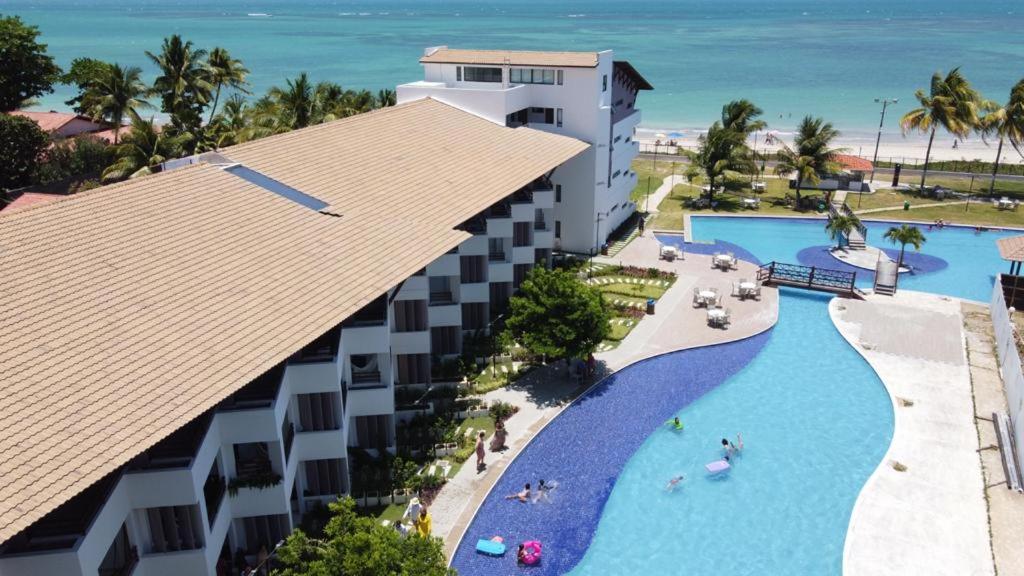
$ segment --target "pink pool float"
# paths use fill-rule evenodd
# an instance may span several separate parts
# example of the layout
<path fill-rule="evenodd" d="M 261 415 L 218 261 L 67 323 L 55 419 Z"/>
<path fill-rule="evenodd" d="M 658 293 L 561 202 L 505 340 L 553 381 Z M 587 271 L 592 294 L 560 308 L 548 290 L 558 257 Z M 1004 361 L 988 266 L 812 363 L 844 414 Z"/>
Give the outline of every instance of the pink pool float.
<path fill-rule="evenodd" d="M 532 540 L 523 542 L 517 559 L 524 564 L 529 565 L 535 565 L 540 562 L 541 558 L 542 548 L 540 541 Z"/>

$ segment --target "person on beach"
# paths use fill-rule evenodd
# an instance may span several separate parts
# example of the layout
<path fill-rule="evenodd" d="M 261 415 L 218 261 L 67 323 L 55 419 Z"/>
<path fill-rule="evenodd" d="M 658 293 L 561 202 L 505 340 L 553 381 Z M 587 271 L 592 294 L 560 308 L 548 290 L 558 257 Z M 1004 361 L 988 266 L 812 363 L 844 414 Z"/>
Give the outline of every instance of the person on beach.
<path fill-rule="evenodd" d="M 529 502 L 532 494 L 531 487 L 530 483 L 526 483 L 523 490 L 515 494 L 512 494 L 505 497 L 506 500 L 512 500 L 514 499 L 524 503 Z"/>
<path fill-rule="evenodd" d="M 476 444 L 475 450 L 476 452 L 477 460 L 476 464 L 478 472 L 482 470 L 485 466 L 485 431 L 480 431 Z"/>
<path fill-rule="evenodd" d="M 673 492 L 677 486 L 681 481 L 685 479 L 685 475 L 678 475 L 678 476 L 671 478 L 665 487 L 665 490 L 669 492 Z"/>

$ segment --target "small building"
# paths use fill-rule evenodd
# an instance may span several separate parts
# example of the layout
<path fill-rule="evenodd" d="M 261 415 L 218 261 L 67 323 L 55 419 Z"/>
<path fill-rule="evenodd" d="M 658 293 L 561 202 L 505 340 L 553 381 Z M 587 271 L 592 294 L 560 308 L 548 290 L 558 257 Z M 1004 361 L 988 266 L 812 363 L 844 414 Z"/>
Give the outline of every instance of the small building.
<path fill-rule="evenodd" d="M 56 137 L 70 138 L 83 134 L 99 132 L 108 128 L 107 124 L 95 122 L 87 116 L 70 113 L 52 111 L 44 112 L 17 110 L 9 113 L 11 114 L 27 118 L 36 122 L 44 132 Z"/>
<path fill-rule="evenodd" d="M 844 190 L 859 192 L 865 190 L 865 181 L 873 169 L 872 162 L 854 155 L 844 154 L 834 154 L 833 161 L 839 165 L 839 173 L 824 175 L 816 185 L 805 182 L 801 184 L 802 189 L 827 191 Z M 790 188 L 795 189 L 795 180 L 790 178 Z"/>

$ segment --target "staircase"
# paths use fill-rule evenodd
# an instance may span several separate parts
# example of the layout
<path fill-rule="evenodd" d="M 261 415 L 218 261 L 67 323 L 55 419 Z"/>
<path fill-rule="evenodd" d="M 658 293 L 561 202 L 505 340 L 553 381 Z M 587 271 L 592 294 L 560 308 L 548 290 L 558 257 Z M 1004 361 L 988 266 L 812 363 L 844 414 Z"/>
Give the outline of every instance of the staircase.
<path fill-rule="evenodd" d="M 829 209 L 830 218 L 840 215 L 840 214 L 853 217 L 854 213 L 845 202 L 846 195 L 846 191 L 837 191 L 830 204 Z M 847 241 L 848 249 L 853 250 L 863 250 L 866 246 L 866 237 L 867 231 L 866 227 L 861 223 L 847 235 Z"/>
<path fill-rule="evenodd" d="M 607 257 L 614 257 L 639 234 L 639 228 L 637 223 L 630 230 L 619 239 L 613 242 L 609 245 Z M 649 226 L 653 222 L 654 218 L 653 214 L 646 215 L 645 226 Z"/>
<path fill-rule="evenodd" d="M 866 245 L 864 237 L 859 230 L 855 229 L 850 231 L 847 240 L 848 248 L 852 250 L 861 250 L 865 249 Z"/>
<path fill-rule="evenodd" d="M 878 262 L 876 264 L 875 277 L 873 289 L 876 294 L 892 296 L 895 294 L 898 281 L 898 273 L 897 264 L 880 253 Z"/>

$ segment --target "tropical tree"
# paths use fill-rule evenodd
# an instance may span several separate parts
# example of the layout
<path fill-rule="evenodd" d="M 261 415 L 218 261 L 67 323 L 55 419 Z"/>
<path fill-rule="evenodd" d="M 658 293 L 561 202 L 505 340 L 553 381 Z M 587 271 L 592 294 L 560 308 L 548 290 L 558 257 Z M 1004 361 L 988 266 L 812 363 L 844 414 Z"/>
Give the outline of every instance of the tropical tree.
<path fill-rule="evenodd" d="M 174 134 L 166 132 L 155 125 L 152 119 L 146 121 L 132 111 L 132 124 L 129 132 L 115 149 L 115 161 L 102 172 L 101 179 L 105 182 L 114 181 L 151 174 L 159 171 L 161 164 L 167 160 L 180 157 L 183 153 L 183 149 L 191 137 L 190 133 Z"/>
<path fill-rule="evenodd" d="M 383 574 L 429 576 L 455 576 L 455 571 L 447 567 L 441 539 L 435 537 L 403 536 L 395 529 L 383 526 L 372 517 L 357 514 L 353 500 L 349 496 L 328 505 L 332 515 L 319 538 L 298 530 L 294 531 L 277 551 L 273 576 L 374 576 Z"/>
<path fill-rule="evenodd" d="M 397 101 L 396 92 L 390 89 L 382 89 L 378 91 L 376 99 L 376 107 L 381 108 L 388 107 L 396 105 Z"/>
<path fill-rule="evenodd" d="M 181 133 L 188 132 L 195 135 L 201 125 L 202 113 L 210 98 L 213 87 L 209 80 L 209 76 L 204 59 L 207 51 L 194 48 L 192 42 L 183 40 L 178 34 L 164 39 L 160 54 L 145 52 L 161 73 L 154 81 L 152 92 L 160 96 L 162 104 L 161 110 L 171 116 L 172 131 Z"/>
<path fill-rule="evenodd" d="M 801 209 L 801 190 L 804 183 L 816 185 L 822 175 L 836 172 L 839 168 L 834 158 L 842 149 L 831 148 L 831 143 L 841 134 L 832 125 L 819 118 L 807 116 L 800 122 L 794 142 L 795 147 L 791 149 L 783 143 L 778 153 L 779 160 L 775 169 L 776 174 L 793 174 L 795 178 L 796 210 Z"/>
<path fill-rule="evenodd" d="M 851 232 L 859 227 L 860 221 L 857 217 L 843 214 L 839 214 L 830 218 L 826 224 L 826 230 L 832 240 L 836 241 L 836 247 L 840 249 L 843 237 L 848 237 Z"/>
<path fill-rule="evenodd" d="M 914 247 L 915 251 L 919 250 L 926 241 L 925 237 L 918 227 L 904 224 L 897 227 L 891 227 L 884 233 L 883 237 L 894 244 L 900 244 L 901 248 L 897 264 L 898 268 L 902 266 L 906 245 L 910 244 Z"/>
<path fill-rule="evenodd" d="M 562 359 L 581 358 L 592 352 L 609 333 L 610 314 L 599 291 L 582 283 L 572 274 L 564 270 L 550 270 L 538 265 L 533 269 L 521 285 L 518 294 L 511 298 L 506 327 L 513 339 L 523 345 L 533 354 Z"/>
<path fill-rule="evenodd" d="M 980 126 L 979 112 L 982 102 L 979 95 L 959 71 L 959 67 L 954 69 L 944 76 L 938 71 L 932 77 L 929 91 L 917 90 L 915 96 L 921 106 L 903 115 L 900 122 L 901 128 L 904 134 L 911 131 L 929 134 L 924 166 L 921 175 L 920 187 L 924 189 L 931 150 L 936 132 L 940 128 L 959 138 L 964 138 Z"/>
<path fill-rule="evenodd" d="M 242 65 L 241 61 L 232 57 L 226 49 L 220 47 L 216 47 L 211 50 L 207 59 L 208 80 L 214 89 L 214 98 L 211 106 L 209 122 L 212 122 L 216 112 L 222 88 L 227 87 L 243 93 L 248 94 L 246 77 L 250 71 Z"/>
<path fill-rule="evenodd" d="M 111 64 L 101 60 L 82 57 L 73 60 L 67 71 L 62 74 L 60 81 L 63 84 L 75 87 L 77 91 L 75 96 L 64 102 L 78 114 L 87 115 L 87 111 L 82 104 L 82 100 L 90 86 L 104 73 Z"/>
<path fill-rule="evenodd" d="M 748 154 L 745 144 L 745 135 L 741 132 L 726 128 L 719 122 L 715 122 L 706 133 L 699 137 L 698 148 L 694 151 L 684 150 L 683 154 L 689 158 L 690 166 L 687 171 L 688 178 L 703 176 L 709 188 L 708 196 L 709 200 L 713 197 L 717 184 L 720 180 L 724 185 L 727 172 L 747 173 L 756 167 Z"/>
<path fill-rule="evenodd" d="M 767 127 L 767 122 L 758 119 L 764 111 L 751 102 L 745 99 L 732 101 L 722 107 L 721 123 L 724 128 L 740 132 L 745 138 L 754 133 Z"/>
<path fill-rule="evenodd" d="M 6 17 L 0 16 L 0 112 L 7 112 L 17 109 L 32 99 L 53 91 L 52 85 L 60 80 L 61 71 L 47 52 L 47 45 L 36 41 L 39 34 L 38 27 L 25 25 L 18 16 Z"/>
<path fill-rule="evenodd" d="M 272 87 L 268 92 L 268 99 L 273 103 L 274 113 L 278 118 L 281 124 L 290 129 L 299 129 L 313 124 L 317 112 L 316 108 L 317 100 L 314 88 L 306 73 L 302 72 L 297 78 L 286 80 L 286 88 Z"/>
<path fill-rule="evenodd" d="M 21 187 L 30 184 L 43 152 L 51 141 L 48 136 L 34 121 L 22 116 L 0 114 L 0 192 Z"/>
<path fill-rule="evenodd" d="M 115 63 L 101 67 L 95 73 L 95 77 L 86 85 L 80 104 L 83 111 L 95 120 L 103 120 L 113 125 L 114 135 L 114 144 L 118 143 L 120 130 L 125 118 L 142 109 L 152 107 L 142 98 L 148 90 L 141 79 L 141 69 L 137 67 L 123 67 Z"/>
<path fill-rule="evenodd" d="M 213 117 L 212 121 L 206 126 L 205 133 L 207 141 L 212 143 L 211 148 L 219 148 L 232 145 L 246 141 L 246 131 L 250 125 L 249 120 L 250 109 L 246 104 L 245 98 L 240 94 L 232 94 L 225 102 L 219 113 Z"/>
<path fill-rule="evenodd" d="M 1024 157 L 1024 112 L 1024 79 L 1020 79 L 1011 90 L 1009 100 L 1003 105 L 992 104 L 988 112 L 981 120 L 982 136 L 995 135 L 998 139 L 998 145 L 990 184 L 989 195 L 994 194 L 994 187 L 1004 142 L 1008 140 L 1018 154 Z"/>

